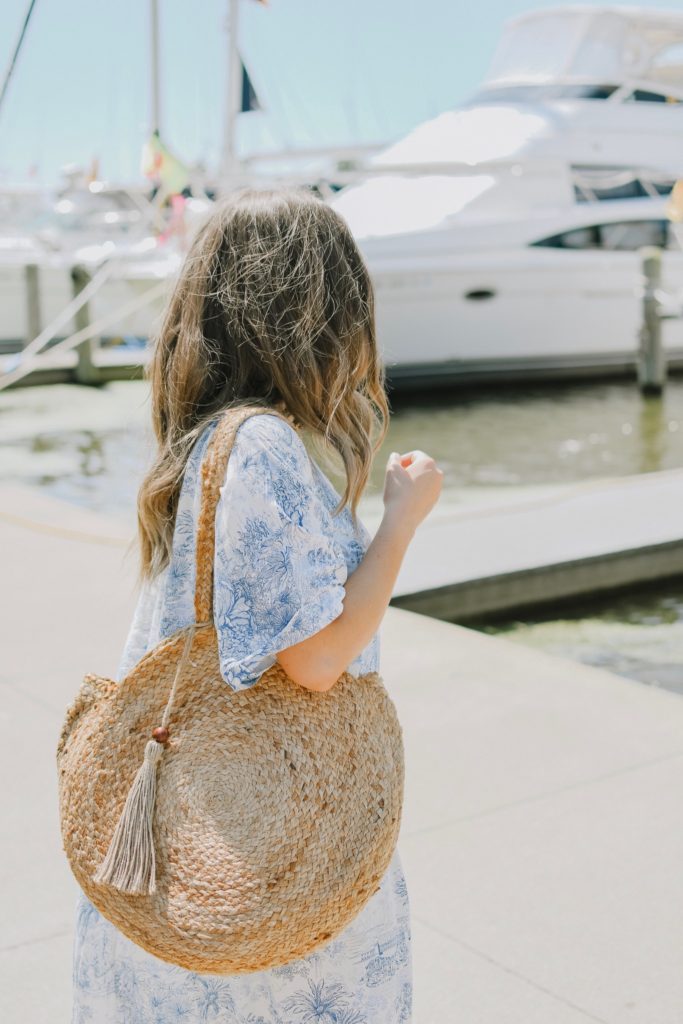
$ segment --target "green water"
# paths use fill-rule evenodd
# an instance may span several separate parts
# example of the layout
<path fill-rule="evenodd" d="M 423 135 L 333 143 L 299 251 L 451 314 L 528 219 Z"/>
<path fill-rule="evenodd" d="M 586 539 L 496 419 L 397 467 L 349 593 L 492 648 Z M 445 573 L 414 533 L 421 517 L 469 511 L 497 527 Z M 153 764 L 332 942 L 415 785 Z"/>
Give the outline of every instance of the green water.
<path fill-rule="evenodd" d="M 481 498 L 492 501 L 508 497 L 512 489 L 529 491 L 583 479 L 630 474 L 683 466 L 683 379 L 671 380 L 663 400 L 641 398 L 633 382 L 451 392 L 391 399 L 392 419 L 387 439 L 377 456 L 366 499 L 367 507 L 375 507 L 381 495 L 386 459 L 392 448 L 401 452 L 419 448 L 433 456 L 445 472 L 442 508 Z M 67 385 L 17 389 L 0 394 L 0 478 L 22 480 L 63 498 L 100 510 L 128 513 L 134 504 L 138 481 L 151 452 L 148 385 L 143 381 L 112 382 L 98 389 Z"/>
<path fill-rule="evenodd" d="M 525 620 L 478 627 L 483 631 L 558 655 L 608 669 L 635 680 L 683 693 L 683 580 L 675 584 L 661 585 L 656 592 L 641 591 L 637 594 L 610 598 L 609 604 L 579 605 L 561 616 L 529 618 Z"/>
<path fill-rule="evenodd" d="M 386 459 L 390 451 L 424 450 L 434 457 L 445 473 L 443 494 L 439 506 L 444 512 L 473 502 L 479 505 L 504 501 L 513 493 L 532 496 L 559 485 L 584 479 L 642 473 L 683 466 L 683 379 L 670 380 L 663 399 L 643 399 L 632 382 L 561 385 L 489 390 L 443 392 L 391 398 L 392 420 L 387 438 L 377 457 L 369 486 L 361 504 L 361 516 L 376 520 L 380 513 Z M 59 384 L 0 393 L 0 478 L 19 481 L 79 505 L 129 519 L 134 516 L 138 484 L 152 453 L 148 385 L 143 381 L 112 382 L 99 389 Z M 585 605 L 563 616 L 492 627 L 511 639 L 614 670 L 641 681 L 683 691 L 683 582 L 680 588 L 609 602 L 609 607 L 589 608 Z M 331 473 L 334 484 L 340 489 L 343 480 Z"/>

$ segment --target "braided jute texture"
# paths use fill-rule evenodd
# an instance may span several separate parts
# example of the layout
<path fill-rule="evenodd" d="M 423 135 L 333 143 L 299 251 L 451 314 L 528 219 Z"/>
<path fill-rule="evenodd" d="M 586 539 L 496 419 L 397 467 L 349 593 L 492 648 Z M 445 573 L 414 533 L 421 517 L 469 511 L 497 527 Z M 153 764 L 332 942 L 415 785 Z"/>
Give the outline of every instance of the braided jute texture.
<path fill-rule="evenodd" d="M 251 405 L 230 409 L 221 416 L 202 464 L 202 501 L 197 534 L 196 624 L 185 671 L 179 676 L 168 719 L 169 737 L 157 768 L 153 830 L 156 859 L 156 891 L 134 895 L 92 880 L 112 841 L 112 835 L 154 729 L 162 723 L 188 631 L 179 630 L 148 652 L 119 683 L 99 675 L 87 674 L 66 715 L 57 750 L 61 829 L 64 849 L 77 882 L 97 909 L 131 940 L 158 958 L 201 973 L 238 974 L 271 968 L 305 956 L 343 931 L 377 890 L 397 843 L 403 801 L 404 759 L 402 732 L 393 704 L 377 671 L 355 676 L 345 671 L 330 691 L 317 693 L 299 686 L 276 663 L 249 689 L 234 693 L 221 676 L 212 607 L 215 512 L 236 430 L 249 415 L 276 412 L 270 407 Z"/>

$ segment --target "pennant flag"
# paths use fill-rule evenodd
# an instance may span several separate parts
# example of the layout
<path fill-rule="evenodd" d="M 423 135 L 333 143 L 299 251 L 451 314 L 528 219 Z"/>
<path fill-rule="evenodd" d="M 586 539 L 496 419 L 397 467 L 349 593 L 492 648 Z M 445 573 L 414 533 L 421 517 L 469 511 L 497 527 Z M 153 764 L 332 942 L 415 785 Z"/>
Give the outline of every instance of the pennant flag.
<path fill-rule="evenodd" d="M 246 112 L 263 109 L 261 105 L 246 68 L 243 61 L 241 61 L 242 75 L 242 87 L 240 112 Z"/>

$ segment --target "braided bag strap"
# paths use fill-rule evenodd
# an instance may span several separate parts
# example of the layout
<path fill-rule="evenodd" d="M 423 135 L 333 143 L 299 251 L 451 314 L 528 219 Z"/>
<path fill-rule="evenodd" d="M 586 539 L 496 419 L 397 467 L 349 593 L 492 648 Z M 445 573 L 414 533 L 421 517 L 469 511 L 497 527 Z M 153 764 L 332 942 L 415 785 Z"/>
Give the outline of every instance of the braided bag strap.
<path fill-rule="evenodd" d="M 273 409 L 260 406 L 245 406 L 227 410 L 219 419 L 201 467 L 202 483 L 200 511 L 197 534 L 195 604 L 196 619 L 186 630 L 185 639 L 166 706 L 159 726 L 152 731 L 152 738 L 146 744 L 143 761 L 132 784 L 105 857 L 92 879 L 98 884 L 110 886 L 128 894 L 153 894 L 156 890 L 156 858 L 153 823 L 156 798 L 157 768 L 169 740 L 171 717 L 177 688 L 190 656 L 196 628 L 212 623 L 213 614 L 213 576 L 216 509 L 237 429 L 249 416 L 274 412 L 283 419 L 287 418 Z"/>
<path fill-rule="evenodd" d="M 288 418 L 274 408 L 255 405 L 250 405 L 228 409 L 221 417 L 215 428 L 201 466 L 201 502 L 198 520 L 196 544 L 195 623 L 205 623 L 213 618 L 213 598 L 216 512 L 221 488 L 225 481 L 228 462 L 239 426 L 251 416 L 261 414 L 276 415 L 289 424 Z"/>
<path fill-rule="evenodd" d="M 228 462 L 238 428 L 249 416 L 270 413 L 287 421 L 287 417 L 269 407 L 251 405 L 229 409 L 219 418 L 201 466 L 201 495 L 196 550 L 195 621 L 187 628 L 184 643 L 167 703 L 159 726 L 153 730 L 151 739 L 146 744 L 143 761 L 132 784 L 105 857 L 92 879 L 98 884 L 107 885 L 129 894 L 153 894 L 156 890 L 156 860 L 153 823 L 156 798 L 157 770 L 170 736 L 169 726 L 177 688 L 190 656 L 196 628 L 209 624 L 213 621 L 213 603 L 215 520 L 220 491 L 225 479 Z"/>

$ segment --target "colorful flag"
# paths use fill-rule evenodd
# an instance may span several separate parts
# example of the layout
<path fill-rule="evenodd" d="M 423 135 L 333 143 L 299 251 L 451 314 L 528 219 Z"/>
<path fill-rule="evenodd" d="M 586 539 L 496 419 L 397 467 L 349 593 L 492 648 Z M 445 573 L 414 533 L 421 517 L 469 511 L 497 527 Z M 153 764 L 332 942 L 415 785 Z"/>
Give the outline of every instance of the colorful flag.
<path fill-rule="evenodd" d="M 191 174 L 187 166 L 174 156 L 166 146 L 160 140 L 159 132 L 155 131 L 143 147 L 141 170 L 146 177 L 158 183 L 163 196 L 179 194 L 190 185 Z"/>

